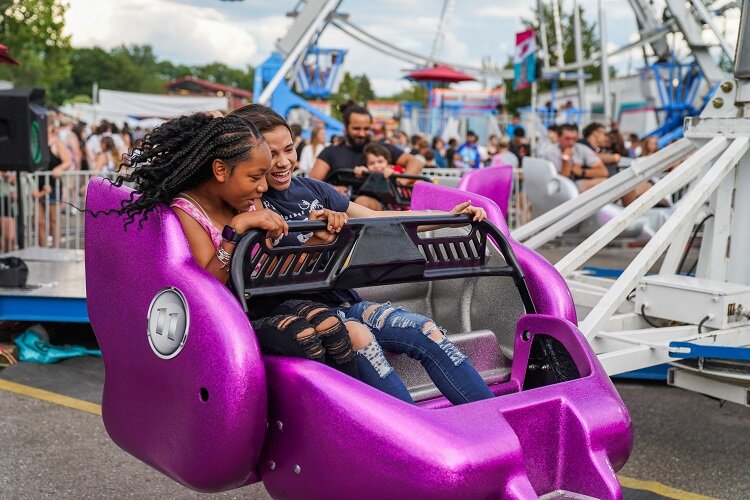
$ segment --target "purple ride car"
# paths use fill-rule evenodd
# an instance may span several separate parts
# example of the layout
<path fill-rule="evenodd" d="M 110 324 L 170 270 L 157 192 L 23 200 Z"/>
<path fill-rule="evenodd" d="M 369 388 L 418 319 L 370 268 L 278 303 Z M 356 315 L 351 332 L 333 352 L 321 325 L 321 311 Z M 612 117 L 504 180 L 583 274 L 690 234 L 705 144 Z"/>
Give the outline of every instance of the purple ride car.
<path fill-rule="evenodd" d="M 201 491 L 222 491 L 261 481 L 275 498 L 552 498 L 570 493 L 605 499 L 622 497 L 615 472 L 625 464 L 632 447 L 632 425 L 625 406 L 576 325 L 575 309 L 566 283 L 546 260 L 510 239 L 500 209 L 486 198 L 427 183 L 416 183 L 412 203 L 414 209 L 446 209 L 468 199 L 487 210 L 489 218 L 507 238 L 515 256 L 487 256 L 452 233 L 440 251 L 439 232 L 422 269 L 427 279 L 442 272 L 463 278 L 429 281 L 415 279 L 419 265 L 403 272 L 406 283 L 359 289 L 366 300 L 388 299 L 430 316 L 447 328 L 457 346 L 469 357 L 498 397 L 453 407 L 429 383 L 419 365 L 403 356 L 391 359 L 417 402 L 416 407 L 397 400 L 320 363 L 301 359 L 262 355 L 239 300 L 194 261 L 176 215 L 166 206 L 160 207 L 142 224 L 124 229 L 120 217 L 86 215 L 86 286 L 90 319 L 104 356 L 103 419 L 108 433 L 121 448 L 189 488 Z M 96 178 L 88 188 L 87 207 L 94 211 L 117 207 L 131 192 Z M 482 275 L 482 269 L 506 269 L 515 260 L 525 279 L 508 275 Z M 502 235 L 475 232 L 473 238 L 500 240 Z M 534 314 L 519 294 L 525 288 Z"/>

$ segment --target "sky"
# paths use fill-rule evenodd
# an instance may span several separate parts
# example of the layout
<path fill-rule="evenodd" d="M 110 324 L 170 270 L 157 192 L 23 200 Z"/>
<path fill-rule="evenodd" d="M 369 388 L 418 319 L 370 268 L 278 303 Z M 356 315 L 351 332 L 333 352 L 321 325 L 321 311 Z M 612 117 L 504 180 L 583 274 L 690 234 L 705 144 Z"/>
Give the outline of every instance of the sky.
<path fill-rule="evenodd" d="M 236 67 L 256 66 L 269 56 L 277 39 L 284 36 L 293 20 L 285 15 L 297 5 L 297 0 L 249 0 L 228 2 L 217 0 L 68 0 L 70 6 L 66 16 L 66 32 L 71 35 L 74 47 L 98 46 L 107 49 L 124 44 L 151 44 L 158 58 L 190 65 L 199 65 L 217 61 Z M 501 66 L 512 56 L 515 33 L 522 30 L 522 18 L 530 18 L 534 0 L 456 0 L 453 15 L 449 18 L 441 60 L 479 66 L 482 60 L 487 58 Z M 351 22 L 378 37 L 417 53 L 430 55 L 438 26 L 443 0 L 348 0 L 341 3 L 339 12 L 347 13 Z M 320 46 L 348 49 L 344 70 L 356 75 L 367 74 L 377 95 L 389 95 L 409 85 L 402 77 L 411 66 L 363 45 L 330 25 L 321 35 Z M 613 49 L 638 38 L 635 18 L 626 0 L 603 0 L 607 20 L 608 46 Z M 633 71 L 643 63 L 638 50 L 609 61 L 621 73 Z M 588 21 L 597 25 L 597 0 L 579 0 Z M 728 41 L 734 46 L 738 22 L 733 19 L 728 22 Z M 563 12 L 572 11 L 573 0 L 560 0 Z"/>

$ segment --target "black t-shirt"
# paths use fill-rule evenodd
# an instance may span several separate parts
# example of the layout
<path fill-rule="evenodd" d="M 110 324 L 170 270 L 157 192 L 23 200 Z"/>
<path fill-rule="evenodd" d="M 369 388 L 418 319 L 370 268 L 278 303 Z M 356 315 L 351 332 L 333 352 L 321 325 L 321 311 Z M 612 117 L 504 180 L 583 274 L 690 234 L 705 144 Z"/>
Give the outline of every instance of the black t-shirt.
<path fill-rule="evenodd" d="M 293 177 L 289 188 L 283 191 L 278 191 L 270 188 L 263 196 L 262 200 L 264 207 L 274 211 L 283 217 L 286 222 L 293 221 L 308 220 L 311 211 L 326 208 L 339 212 L 346 212 L 350 203 L 347 197 L 335 190 L 332 186 L 312 178 Z M 304 245 L 313 233 L 295 233 L 284 237 L 276 244 L 282 246 Z"/>
<path fill-rule="evenodd" d="M 619 169 L 617 163 L 609 163 L 604 165 L 606 166 L 608 173 L 608 177 L 611 177 L 619 173 Z M 600 153 L 605 152 L 602 148 L 595 148 L 588 142 L 586 138 L 582 138 L 577 142 L 588 147 L 596 153 Z"/>
<path fill-rule="evenodd" d="M 319 154 L 318 158 L 324 160 L 331 168 L 329 174 L 341 169 L 352 169 L 357 166 L 366 166 L 364 154 L 362 151 L 357 151 L 345 143 L 343 144 L 328 146 Z M 385 143 L 381 145 L 388 149 L 391 156 L 391 161 L 394 165 L 398 159 L 403 153 L 401 149 L 391 144 Z"/>
<path fill-rule="evenodd" d="M 350 202 L 348 198 L 324 182 L 311 178 L 293 177 L 289 188 L 282 191 L 270 189 L 263 195 L 262 200 L 264 207 L 274 211 L 283 217 L 287 221 L 299 221 L 308 220 L 311 211 L 325 208 L 339 212 L 346 212 Z M 294 298 L 303 298 L 319 302 L 331 307 L 335 307 L 347 302 L 352 304 L 362 300 L 354 290 L 331 290 L 331 291 L 290 294 L 257 299 L 253 301 L 251 315 L 253 319 L 268 315 L 273 307 L 287 299 Z M 291 233 L 274 243 L 275 246 L 297 246 L 304 245 L 313 233 Z"/>

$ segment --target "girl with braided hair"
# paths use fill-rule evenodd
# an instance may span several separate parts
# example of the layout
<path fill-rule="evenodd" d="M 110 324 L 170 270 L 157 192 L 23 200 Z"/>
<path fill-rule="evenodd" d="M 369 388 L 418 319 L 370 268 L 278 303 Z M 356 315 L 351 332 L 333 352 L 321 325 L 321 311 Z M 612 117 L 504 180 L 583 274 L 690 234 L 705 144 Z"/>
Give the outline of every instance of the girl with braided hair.
<path fill-rule="evenodd" d="M 388 302 L 381 304 L 365 301 L 353 290 L 337 290 L 316 296 L 321 307 L 329 307 L 342 316 L 357 354 L 358 366 L 361 380 L 405 401 L 414 403 L 411 396 L 383 354 L 381 348 L 406 355 L 421 362 L 433 382 L 452 404 L 459 404 L 490 398 L 494 395 L 469 360 L 431 319 L 402 309 Z M 402 216 L 410 212 L 392 211 L 375 211 L 352 202 L 329 185 L 315 179 L 291 176 L 297 160 L 290 129 L 286 121 L 271 108 L 256 104 L 250 104 L 233 111 L 230 116 L 235 115 L 256 126 L 270 147 L 273 164 L 266 174 L 269 190 L 264 194 L 263 205 L 290 220 L 327 220 L 329 232 L 293 235 L 282 237 L 278 245 L 325 243 L 333 240 L 350 217 Z M 485 211 L 466 202 L 455 207 L 450 213 L 472 215 L 477 222 L 486 216 Z"/>
<path fill-rule="evenodd" d="M 169 204 L 180 220 L 192 253 L 197 262 L 223 284 L 228 282 L 229 264 L 238 235 L 252 229 L 266 230 L 269 238 L 279 238 L 288 233 L 287 223 L 276 213 L 263 207 L 260 201 L 267 188 L 266 174 L 271 164 L 270 150 L 257 128 L 237 117 L 220 117 L 197 113 L 167 122 L 146 136 L 141 145 L 126 155 L 123 165 L 129 173 L 115 181 L 119 186 L 124 182 L 133 183 L 135 190 L 117 213 L 126 216 L 126 226 L 138 217 L 142 222 L 159 203 Z M 262 351 L 266 353 L 307 358 L 327 363 L 345 373 L 358 378 L 355 356 L 347 332 L 339 318 L 327 309 L 304 300 L 290 300 L 262 310 L 251 310 L 250 317 Z"/>

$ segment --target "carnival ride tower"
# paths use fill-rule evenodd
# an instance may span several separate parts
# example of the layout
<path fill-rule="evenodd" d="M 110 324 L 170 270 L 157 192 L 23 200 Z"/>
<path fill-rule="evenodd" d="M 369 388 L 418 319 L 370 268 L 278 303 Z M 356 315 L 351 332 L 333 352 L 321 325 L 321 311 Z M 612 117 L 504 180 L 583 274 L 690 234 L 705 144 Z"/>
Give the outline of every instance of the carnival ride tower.
<path fill-rule="evenodd" d="M 716 83 L 716 90 L 699 116 L 685 118 L 684 136 L 653 155 L 639 159 L 613 177 L 515 230 L 512 237 L 533 249 L 545 244 L 647 180 L 655 181 L 655 185 L 557 262 L 555 267 L 566 278 L 579 309 L 580 327 L 610 376 L 670 362 L 668 383 L 725 400 L 750 406 L 750 273 L 747 258 L 750 248 L 750 232 L 744 222 L 750 208 L 750 40 L 747 8 L 743 8 L 733 76 Z M 640 216 L 678 191 L 684 191 L 667 219 L 616 280 L 594 277 L 579 269 Z M 692 268 L 686 265 L 689 247 L 702 234 L 700 250 Z"/>

